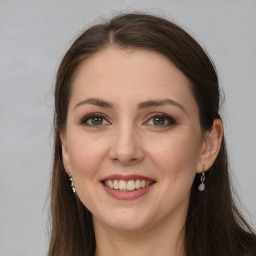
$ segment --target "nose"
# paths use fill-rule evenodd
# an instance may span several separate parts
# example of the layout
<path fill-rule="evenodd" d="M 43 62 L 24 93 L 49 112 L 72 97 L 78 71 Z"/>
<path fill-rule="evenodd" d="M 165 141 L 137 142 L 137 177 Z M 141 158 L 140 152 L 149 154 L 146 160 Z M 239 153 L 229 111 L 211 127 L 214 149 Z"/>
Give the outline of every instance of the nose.
<path fill-rule="evenodd" d="M 136 129 L 130 125 L 130 128 L 127 124 L 127 126 L 118 127 L 112 136 L 111 148 L 109 154 L 110 157 L 113 161 L 118 162 L 123 165 L 129 165 L 143 161 L 144 157 L 145 157 L 142 144 L 140 138 L 140 136 L 138 132 L 136 132 Z"/>

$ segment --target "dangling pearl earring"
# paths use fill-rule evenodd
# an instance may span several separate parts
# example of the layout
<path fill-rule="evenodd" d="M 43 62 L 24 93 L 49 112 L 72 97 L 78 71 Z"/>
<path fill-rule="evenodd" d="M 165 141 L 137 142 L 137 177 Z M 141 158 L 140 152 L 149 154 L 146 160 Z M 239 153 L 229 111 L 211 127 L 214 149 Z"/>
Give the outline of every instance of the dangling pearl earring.
<path fill-rule="evenodd" d="M 71 183 L 71 187 L 73 192 L 76 193 L 76 191 L 73 181 L 72 177 L 69 178 L 69 179 Z M 70 177 L 71 172 L 69 166 L 67 169 L 67 173 L 69 174 Z"/>
<path fill-rule="evenodd" d="M 203 166 L 203 170 L 204 170 L 201 175 L 200 182 L 201 180 L 201 184 L 198 186 L 198 190 L 202 192 L 203 191 L 205 190 L 205 183 L 204 185 L 205 179 L 205 172 L 207 168 L 206 166 Z"/>
<path fill-rule="evenodd" d="M 72 177 L 71 176 L 69 180 L 71 181 L 71 187 L 73 192 L 76 193 L 75 187 L 73 181 Z"/>

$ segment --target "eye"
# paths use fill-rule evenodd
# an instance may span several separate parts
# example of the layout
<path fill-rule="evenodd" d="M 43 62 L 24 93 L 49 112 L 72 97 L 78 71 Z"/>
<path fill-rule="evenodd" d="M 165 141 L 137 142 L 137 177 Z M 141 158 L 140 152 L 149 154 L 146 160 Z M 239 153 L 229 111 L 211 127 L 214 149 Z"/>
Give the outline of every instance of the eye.
<path fill-rule="evenodd" d="M 175 119 L 168 115 L 160 113 L 156 114 L 147 121 L 147 124 L 154 126 L 160 126 L 165 127 L 176 124 L 176 123 Z"/>
<path fill-rule="evenodd" d="M 81 124 L 89 126 L 97 126 L 108 125 L 110 124 L 103 115 L 95 113 L 91 114 L 90 114 L 86 116 L 82 119 Z"/>

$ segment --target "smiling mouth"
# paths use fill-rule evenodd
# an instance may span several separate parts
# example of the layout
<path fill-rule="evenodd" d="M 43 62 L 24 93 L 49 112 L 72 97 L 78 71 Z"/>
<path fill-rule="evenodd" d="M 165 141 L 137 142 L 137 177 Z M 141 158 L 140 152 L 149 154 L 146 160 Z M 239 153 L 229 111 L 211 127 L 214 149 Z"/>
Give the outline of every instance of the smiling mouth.
<path fill-rule="evenodd" d="M 126 180 L 118 180 L 114 179 L 116 180 L 107 180 L 103 181 L 103 184 L 109 188 L 116 190 L 127 192 L 128 190 L 129 192 L 141 189 L 149 186 L 156 182 L 153 181 L 143 180 L 140 179 L 124 181 Z"/>

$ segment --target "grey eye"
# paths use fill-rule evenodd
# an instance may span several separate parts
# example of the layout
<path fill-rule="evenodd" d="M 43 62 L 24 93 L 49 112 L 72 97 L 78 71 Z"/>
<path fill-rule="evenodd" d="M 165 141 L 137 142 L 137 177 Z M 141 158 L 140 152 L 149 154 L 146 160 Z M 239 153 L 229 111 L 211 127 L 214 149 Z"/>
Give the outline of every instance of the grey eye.
<path fill-rule="evenodd" d="M 89 119 L 92 126 L 93 125 L 102 125 L 103 123 L 103 118 L 101 117 L 93 117 Z"/>
<path fill-rule="evenodd" d="M 148 120 L 147 124 L 154 126 L 168 126 L 176 124 L 176 122 L 171 116 L 164 114 L 158 114 L 152 117 Z"/>
<path fill-rule="evenodd" d="M 106 119 L 104 116 L 100 115 L 92 114 L 87 116 L 82 119 L 81 124 L 89 126 L 99 126 L 103 125 L 110 124 Z"/>
<path fill-rule="evenodd" d="M 153 117 L 152 120 L 154 125 L 164 125 L 166 121 L 167 120 L 163 117 Z"/>

